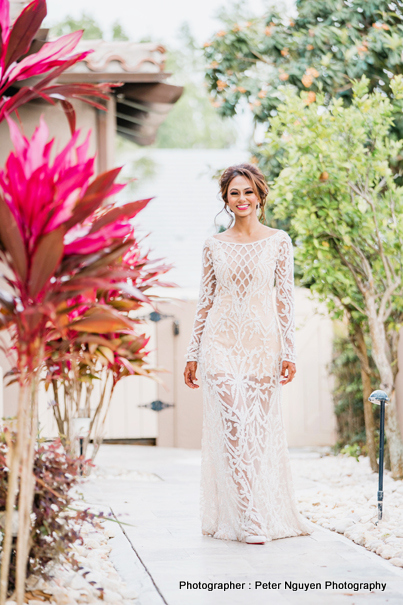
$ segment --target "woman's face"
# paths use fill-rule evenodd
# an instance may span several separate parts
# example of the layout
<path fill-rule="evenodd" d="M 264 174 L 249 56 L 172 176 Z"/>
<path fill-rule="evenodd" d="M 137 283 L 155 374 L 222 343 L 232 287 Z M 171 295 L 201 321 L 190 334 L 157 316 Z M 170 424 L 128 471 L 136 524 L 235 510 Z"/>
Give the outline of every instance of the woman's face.
<path fill-rule="evenodd" d="M 243 176 L 238 175 L 232 179 L 229 185 L 227 197 L 228 199 L 228 208 L 238 217 L 245 217 L 253 213 L 256 213 L 256 208 L 259 204 L 259 200 L 254 191 L 249 180 Z"/>

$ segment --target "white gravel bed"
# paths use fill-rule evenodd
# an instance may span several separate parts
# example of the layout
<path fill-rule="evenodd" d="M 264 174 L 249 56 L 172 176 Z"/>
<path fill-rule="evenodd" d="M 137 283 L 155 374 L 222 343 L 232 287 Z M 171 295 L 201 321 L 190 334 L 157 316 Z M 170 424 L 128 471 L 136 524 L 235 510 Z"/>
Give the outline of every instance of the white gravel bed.
<path fill-rule="evenodd" d="M 335 456 L 327 455 L 315 458 L 292 458 L 291 463 L 294 476 L 299 478 L 299 485 L 303 484 L 303 480 L 307 479 L 307 487 L 300 489 L 297 493 L 300 512 L 311 521 L 331 530 L 342 534 L 354 542 L 379 555 L 398 567 L 403 567 L 403 480 L 392 480 L 389 471 L 384 471 L 384 495 L 383 518 L 381 522 L 377 522 L 377 504 L 378 474 L 371 471 L 368 458 L 361 456 L 358 461 L 354 458 L 342 455 Z"/>
<path fill-rule="evenodd" d="M 126 481 L 133 482 L 131 481 L 152 482 L 157 482 L 162 480 L 156 475 L 151 473 L 125 469 L 118 467 L 113 467 L 110 466 L 106 467 L 95 467 L 88 479 L 92 481 L 103 480 L 111 480 Z"/>
<path fill-rule="evenodd" d="M 57 564 L 51 567 L 51 580 L 46 580 L 32 576 L 28 578 L 26 586 L 26 601 L 30 605 L 39 605 L 45 602 L 55 605 L 70 605 L 105 602 L 110 604 L 129 605 L 134 604 L 137 597 L 133 590 L 127 588 L 109 559 L 111 548 L 108 544 L 109 539 L 114 537 L 116 531 L 120 531 L 116 523 L 109 521 L 97 521 L 94 527 L 90 522 L 85 523 L 80 533 L 83 539 L 83 545 L 78 542 L 72 546 L 81 569 L 76 571 L 67 565 Z M 15 605 L 15 601 L 8 600 L 6 605 Z M 84 503 L 78 502 L 76 507 L 82 507 Z"/>

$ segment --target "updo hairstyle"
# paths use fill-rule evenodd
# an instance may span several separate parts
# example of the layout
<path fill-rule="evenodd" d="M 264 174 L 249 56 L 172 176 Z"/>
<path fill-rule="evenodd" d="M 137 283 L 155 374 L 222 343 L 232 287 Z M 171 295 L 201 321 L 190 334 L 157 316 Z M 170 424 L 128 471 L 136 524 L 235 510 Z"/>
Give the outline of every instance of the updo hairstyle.
<path fill-rule="evenodd" d="M 260 222 L 264 222 L 265 214 L 264 210 L 269 189 L 264 176 L 260 170 L 254 165 L 246 163 L 231 166 L 224 170 L 219 180 L 220 192 L 222 199 L 224 202 L 224 209 L 231 218 L 231 221 L 228 227 L 230 227 L 234 220 L 234 216 L 232 212 L 228 210 L 228 191 L 231 181 L 237 176 L 242 176 L 250 181 L 251 186 L 259 201 L 260 214 L 259 219 Z"/>

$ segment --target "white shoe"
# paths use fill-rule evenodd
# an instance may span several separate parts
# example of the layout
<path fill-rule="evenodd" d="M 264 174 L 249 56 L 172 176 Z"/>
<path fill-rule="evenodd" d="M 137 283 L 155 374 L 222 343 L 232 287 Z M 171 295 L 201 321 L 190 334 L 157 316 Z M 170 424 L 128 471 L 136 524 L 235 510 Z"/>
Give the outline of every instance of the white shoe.
<path fill-rule="evenodd" d="M 266 540 L 266 537 L 262 535 L 248 535 L 245 540 L 246 543 L 249 544 L 265 544 Z"/>

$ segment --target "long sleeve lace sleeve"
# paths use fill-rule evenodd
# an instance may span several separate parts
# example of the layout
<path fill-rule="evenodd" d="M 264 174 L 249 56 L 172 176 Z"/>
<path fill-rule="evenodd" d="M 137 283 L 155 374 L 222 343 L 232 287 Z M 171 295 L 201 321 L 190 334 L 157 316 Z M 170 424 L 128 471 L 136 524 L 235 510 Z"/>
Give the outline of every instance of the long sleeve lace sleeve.
<path fill-rule="evenodd" d="M 282 238 L 279 247 L 279 252 L 277 260 L 275 272 L 276 278 L 276 301 L 277 313 L 280 325 L 283 346 L 282 351 L 282 360 L 296 363 L 295 335 L 294 296 L 294 268 L 292 243 L 290 238 L 287 234 L 286 237 Z"/>
<path fill-rule="evenodd" d="M 185 354 L 186 361 L 198 361 L 199 351 L 201 339 L 208 313 L 213 303 L 216 284 L 216 280 L 214 272 L 211 251 L 207 242 L 205 242 L 202 255 L 202 273 L 200 285 L 198 305 L 196 311 L 192 334 L 186 355 Z"/>

